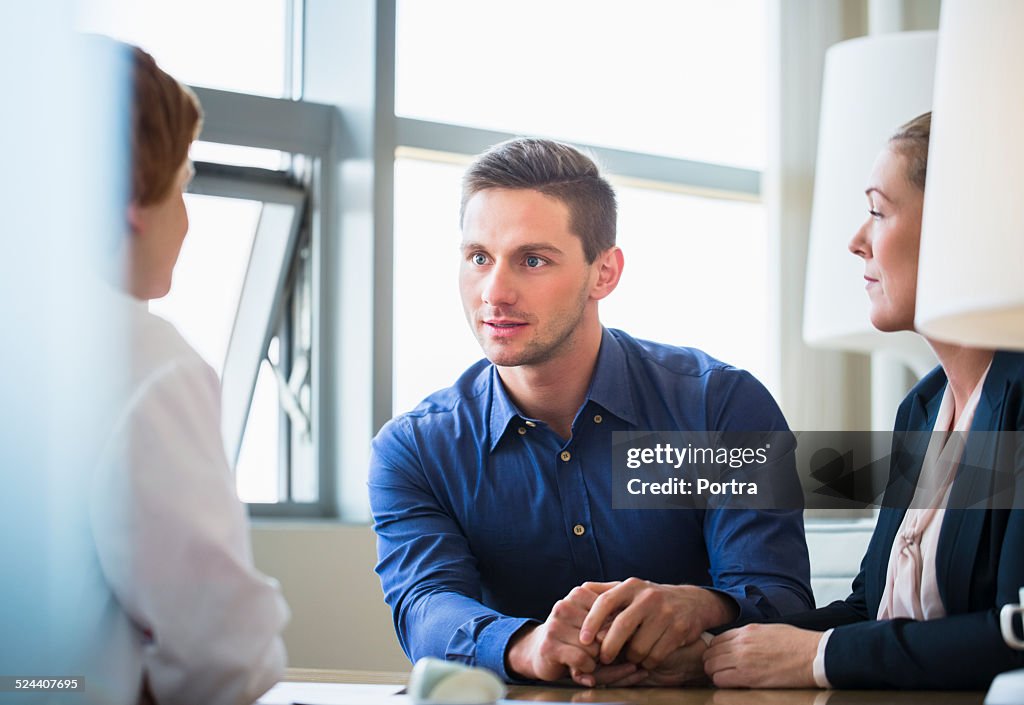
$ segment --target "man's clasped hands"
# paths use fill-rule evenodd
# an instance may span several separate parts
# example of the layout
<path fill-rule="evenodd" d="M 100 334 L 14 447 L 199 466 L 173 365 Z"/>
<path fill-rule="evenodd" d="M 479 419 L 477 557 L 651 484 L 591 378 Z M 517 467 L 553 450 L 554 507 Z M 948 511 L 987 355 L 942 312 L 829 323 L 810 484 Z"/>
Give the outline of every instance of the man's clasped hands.
<path fill-rule="evenodd" d="M 510 674 L 529 679 L 552 681 L 568 678 L 585 687 L 605 686 L 620 687 L 640 685 L 667 686 L 705 679 L 703 657 L 707 646 L 701 636 L 707 629 L 731 622 L 736 618 L 738 609 L 732 599 L 718 592 L 690 585 L 665 585 L 634 578 L 619 582 L 588 582 L 571 590 L 567 596 L 555 603 L 544 623 L 523 627 L 510 642 L 506 657 Z"/>

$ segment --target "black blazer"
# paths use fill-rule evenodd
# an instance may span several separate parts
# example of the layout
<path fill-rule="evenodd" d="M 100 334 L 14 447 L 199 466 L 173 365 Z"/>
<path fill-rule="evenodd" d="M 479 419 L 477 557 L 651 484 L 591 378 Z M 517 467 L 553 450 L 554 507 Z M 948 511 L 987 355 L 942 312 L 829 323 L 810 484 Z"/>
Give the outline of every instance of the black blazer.
<path fill-rule="evenodd" d="M 901 403 L 896 420 L 889 488 L 876 527 L 849 597 L 819 609 L 772 620 L 821 631 L 835 627 L 825 652 L 826 675 L 835 688 L 984 689 L 999 672 L 1024 666 L 1024 653 L 1010 649 L 1001 638 L 998 609 L 1004 604 L 1018 601 L 1018 589 L 1024 585 L 1024 451 L 1019 433 L 994 434 L 983 431 L 1024 431 L 1024 353 L 997 352 L 987 375 L 940 532 L 936 561 L 937 582 L 947 617 L 927 621 L 875 619 L 884 588 L 892 544 L 914 491 L 928 434 L 908 433 L 932 430 L 947 380 L 941 366 L 927 375 Z M 975 508 L 978 498 L 992 497 L 996 460 L 1013 481 L 998 501 L 982 501 L 983 508 Z M 963 471 L 968 464 L 987 471 Z"/>

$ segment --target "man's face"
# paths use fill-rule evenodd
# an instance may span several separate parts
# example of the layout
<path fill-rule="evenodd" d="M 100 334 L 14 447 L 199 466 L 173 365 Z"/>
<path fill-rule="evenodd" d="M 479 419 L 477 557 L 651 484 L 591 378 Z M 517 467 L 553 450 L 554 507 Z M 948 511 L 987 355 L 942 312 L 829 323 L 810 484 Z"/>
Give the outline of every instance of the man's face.
<path fill-rule="evenodd" d="M 562 355 L 571 355 L 588 306 L 593 304 L 590 294 L 597 278 L 595 266 L 586 264 L 581 239 L 570 231 L 568 207 L 560 201 L 531 189 L 496 189 L 479 191 L 468 202 L 464 211 L 460 291 L 467 319 L 487 358 L 498 366 L 540 365 Z"/>

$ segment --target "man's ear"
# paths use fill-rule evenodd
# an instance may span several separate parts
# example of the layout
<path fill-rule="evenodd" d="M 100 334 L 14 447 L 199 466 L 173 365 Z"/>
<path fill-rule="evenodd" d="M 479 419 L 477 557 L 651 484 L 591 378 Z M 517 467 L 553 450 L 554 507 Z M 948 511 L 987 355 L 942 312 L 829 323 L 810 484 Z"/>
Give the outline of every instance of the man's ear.
<path fill-rule="evenodd" d="M 598 255 L 593 264 L 597 271 L 597 279 L 591 290 L 590 298 L 594 300 L 601 300 L 610 294 L 618 285 L 624 266 L 624 258 L 621 250 L 618 246 L 613 246 Z"/>
<path fill-rule="evenodd" d="M 140 235 L 144 233 L 145 229 L 145 223 L 144 208 L 135 203 L 129 203 L 127 210 L 127 222 L 131 235 Z"/>

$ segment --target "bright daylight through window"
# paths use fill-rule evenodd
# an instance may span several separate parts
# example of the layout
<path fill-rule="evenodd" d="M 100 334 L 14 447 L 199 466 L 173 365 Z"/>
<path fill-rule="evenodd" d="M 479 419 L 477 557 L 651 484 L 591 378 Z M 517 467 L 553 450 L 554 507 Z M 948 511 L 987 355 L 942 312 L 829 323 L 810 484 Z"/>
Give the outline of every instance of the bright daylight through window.
<path fill-rule="evenodd" d="M 760 1 L 599 3 L 578 0 L 555 3 L 525 0 L 510 14 L 497 4 L 458 0 L 398 0 L 396 102 L 400 155 L 395 164 L 394 411 L 407 411 L 428 393 L 451 384 L 481 353 L 463 318 L 457 290 L 459 178 L 470 157 L 494 139 L 524 134 L 557 138 L 589 146 L 612 177 L 620 203 L 618 243 L 624 250 L 626 265 L 618 290 L 602 303 L 602 321 L 639 337 L 700 348 L 776 386 L 770 362 L 767 227 L 758 184 L 765 157 L 764 6 Z M 532 51 L 492 50 L 530 35 Z M 736 188 L 710 186 L 709 179 L 723 175 L 744 185 Z M 630 173 L 616 172 L 614 161 L 628 165 Z M 683 71 L 678 67 L 700 65 L 701 71 Z"/>

